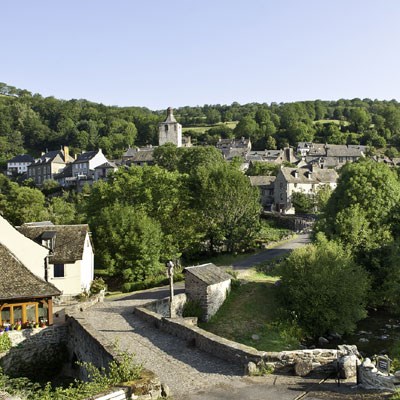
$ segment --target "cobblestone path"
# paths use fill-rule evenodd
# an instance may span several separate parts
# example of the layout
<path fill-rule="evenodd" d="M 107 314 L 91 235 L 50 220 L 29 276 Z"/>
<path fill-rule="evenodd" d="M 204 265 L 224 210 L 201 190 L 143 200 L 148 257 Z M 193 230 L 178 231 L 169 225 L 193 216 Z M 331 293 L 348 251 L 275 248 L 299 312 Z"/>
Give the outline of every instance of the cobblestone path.
<path fill-rule="evenodd" d="M 176 400 L 187 398 L 187 394 L 214 387 L 220 387 L 230 383 L 235 380 L 242 380 L 243 368 L 214 357 L 195 348 L 188 347 L 185 341 L 162 332 L 143 321 L 133 314 L 133 307 L 149 300 L 133 299 L 129 300 L 125 299 L 117 301 L 109 301 L 97 304 L 89 310 L 80 314 L 85 320 L 112 342 L 116 341 L 121 349 L 134 353 L 138 362 L 142 363 L 146 368 L 154 372 L 159 377 L 161 381 L 169 386 Z"/>

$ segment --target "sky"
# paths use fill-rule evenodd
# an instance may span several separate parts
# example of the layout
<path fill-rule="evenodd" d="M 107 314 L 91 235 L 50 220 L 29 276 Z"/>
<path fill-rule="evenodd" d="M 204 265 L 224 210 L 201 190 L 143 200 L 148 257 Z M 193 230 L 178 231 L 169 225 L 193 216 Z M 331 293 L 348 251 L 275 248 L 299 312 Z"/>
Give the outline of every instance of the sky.
<path fill-rule="evenodd" d="M 290 102 L 304 100 L 336 100 L 342 98 L 400 99 L 400 0 L 136 0 L 0 0 L 0 82 L 36 93 L 61 99 L 85 99 L 107 105 L 148 107 L 152 110 L 211 104 Z"/>

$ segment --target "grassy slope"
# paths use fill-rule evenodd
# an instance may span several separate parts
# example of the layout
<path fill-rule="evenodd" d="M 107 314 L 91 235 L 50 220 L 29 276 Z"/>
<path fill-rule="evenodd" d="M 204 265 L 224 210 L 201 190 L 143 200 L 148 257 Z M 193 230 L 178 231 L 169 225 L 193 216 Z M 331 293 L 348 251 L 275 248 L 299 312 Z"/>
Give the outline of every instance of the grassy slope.
<path fill-rule="evenodd" d="M 234 129 L 236 126 L 238 122 L 239 121 L 228 121 L 230 122 L 216 124 L 214 125 L 195 126 L 191 127 L 183 127 L 182 130 L 184 134 L 187 131 L 195 131 L 199 133 L 203 133 L 207 130 L 213 127 L 221 125 L 225 125 L 232 129 Z"/>
<path fill-rule="evenodd" d="M 282 327 L 277 325 L 277 302 L 275 296 L 275 288 L 273 282 L 277 279 L 274 277 L 268 277 L 259 273 L 254 272 L 247 277 L 254 280 L 243 283 L 237 288 L 233 290 L 226 301 L 215 316 L 207 323 L 199 324 L 202 328 L 231 340 L 251 346 L 263 351 L 279 351 L 298 347 L 298 341 L 290 337 Z M 251 335 L 258 335 L 259 339 L 253 340 Z"/>

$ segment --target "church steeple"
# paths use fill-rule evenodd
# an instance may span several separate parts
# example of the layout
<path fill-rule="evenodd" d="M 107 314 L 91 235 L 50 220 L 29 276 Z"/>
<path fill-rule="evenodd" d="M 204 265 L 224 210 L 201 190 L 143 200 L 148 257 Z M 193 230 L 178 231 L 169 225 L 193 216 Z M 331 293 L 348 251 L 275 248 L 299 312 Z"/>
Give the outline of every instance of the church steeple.
<path fill-rule="evenodd" d="M 160 146 L 166 143 L 173 143 L 178 147 L 182 147 L 182 126 L 176 120 L 173 114 L 173 108 L 169 107 L 167 110 L 167 117 L 165 121 L 159 124 L 159 144 Z"/>
<path fill-rule="evenodd" d="M 170 122 L 176 123 L 177 122 L 173 114 L 173 109 L 172 107 L 168 107 L 167 112 L 167 118 L 165 122 L 167 123 Z"/>

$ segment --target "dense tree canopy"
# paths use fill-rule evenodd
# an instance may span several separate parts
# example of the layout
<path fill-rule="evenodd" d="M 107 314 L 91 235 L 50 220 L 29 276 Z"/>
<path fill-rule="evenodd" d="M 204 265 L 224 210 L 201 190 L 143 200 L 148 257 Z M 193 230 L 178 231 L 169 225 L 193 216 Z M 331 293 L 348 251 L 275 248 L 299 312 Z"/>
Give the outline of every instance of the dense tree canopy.
<path fill-rule="evenodd" d="M 252 103 L 241 105 L 235 102 L 230 105 L 208 105 L 192 107 L 182 107 L 175 110 L 176 119 L 186 128 L 194 127 L 191 133 L 196 141 L 212 145 L 220 138 L 251 137 L 253 148 L 259 150 L 290 145 L 294 146 L 300 141 L 326 142 L 340 144 L 361 144 L 379 147 L 390 145 L 400 149 L 400 105 L 396 100 L 386 101 L 353 99 L 349 100 L 341 99 L 337 101 L 311 101 L 263 104 Z M 165 117 L 165 111 L 151 111 L 142 107 L 123 107 L 107 106 L 83 100 L 59 100 L 52 97 L 44 97 L 0 82 L 0 163 L 15 155 L 28 152 L 35 156 L 47 148 L 55 149 L 62 145 L 69 144 L 72 153 L 101 147 L 109 158 L 119 157 L 127 146 L 153 144 L 158 145 L 158 125 Z M 199 126 L 204 126 L 206 132 L 200 134 L 194 129 Z"/>
<path fill-rule="evenodd" d="M 396 172 L 384 164 L 366 160 L 343 166 L 338 185 L 328 201 L 323 216 L 317 225 L 317 230 L 324 232 L 329 239 L 341 242 L 353 255 L 356 262 L 364 267 L 371 274 L 374 296 L 370 296 L 370 305 L 377 306 L 382 305 L 391 308 L 396 308 L 398 297 L 396 293 L 400 291 L 400 286 L 397 279 L 394 279 L 394 272 L 398 270 L 397 263 L 400 253 L 397 245 L 399 238 L 399 229 L 398 212 L 400 205 L 400 183 Z"/>
<path fill-rule="evenodd" d="M 278 289 L 279 297 L 283 306 L 302 328 L 307 333 L 312 336 L 317 336 L 330 332 L 350 332 L 354 330 L 356 322 L 366 316 L 367 295 L 369 288 L 369 280 L 367 272 L 355 263 L 350 252 L 334 241 L 328 241 L 320 235 L 316 243 L 305 246 L 292 252 L 281 268 L 281 280 Z"/>

